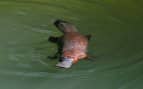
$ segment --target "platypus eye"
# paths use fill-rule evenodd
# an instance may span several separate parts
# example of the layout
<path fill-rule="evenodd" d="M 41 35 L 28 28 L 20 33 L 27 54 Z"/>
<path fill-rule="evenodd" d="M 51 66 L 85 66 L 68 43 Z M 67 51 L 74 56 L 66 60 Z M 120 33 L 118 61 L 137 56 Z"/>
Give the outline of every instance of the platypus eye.
<path fill-rule="evenodd" d="M 72 24 L 66 21 L 60 20 L 56 20 L 54 23 L 54 24 L 58 29 L 64 33 L 69 32 L 77 32 L 76 27 Z"/>
<path fill-rule="evenodd" d="M 59 22 L 59 25 L 64 26 L 65 23 L 61 22 L 60 24 Z"/>
<path fill-rule="evenodd" d="M 61 20 L 59 19 L 55 21 L 54 24 L 54 25 L 58 26 L 56 25 L 68 23 L 67 21 Z"/>

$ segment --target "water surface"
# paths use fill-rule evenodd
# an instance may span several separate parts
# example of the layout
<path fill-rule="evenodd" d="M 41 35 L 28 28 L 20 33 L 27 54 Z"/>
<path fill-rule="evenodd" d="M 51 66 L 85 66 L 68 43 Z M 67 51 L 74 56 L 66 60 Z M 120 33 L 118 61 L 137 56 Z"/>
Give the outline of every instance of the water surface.
<path fill-rule="evenodd" d="M 102 0 L 1 0 L 0 3 L 0 88 L 3 89 L 142 89 L 143 75 L 143 21 L 143 2 L 140 0 Z M 47 41 L 48 37 L 52 35 L 55 36 L 59 36 L 62 34 L 53 26 L 53 22 L 57 19 L 63 19 L 71 22 L 75 24 L 81 33 L 86 34 L 92 34 L 92 38 L 90 42 L 89 50 L 89 54 L 92 56 L 92 60 L 85 60 L 81 61 L 76 64 L 70 69 L 60 69 L 55 67 L 56 62 L 57 64 L 57 59 L 53 60 L 46 57 L 52 55 L 57 51 L 56 45 L 51 43 Z"/>

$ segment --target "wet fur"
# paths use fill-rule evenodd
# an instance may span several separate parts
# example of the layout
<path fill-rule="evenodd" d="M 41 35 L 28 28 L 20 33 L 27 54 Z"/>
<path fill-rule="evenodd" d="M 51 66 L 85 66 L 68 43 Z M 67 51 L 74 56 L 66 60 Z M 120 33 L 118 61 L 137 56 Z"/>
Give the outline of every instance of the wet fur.
<path fill-rule="evenodd" d="M 64 35 L 67 33 L 65 31 L 61 31 L 63 32 L 63 36 L 58 37 L 50 36 L 48 40 L 50 42 L 57 44 L 57 48 L 58 48 L 57 52 L 52 56 L 49 56 L 49 58 L 54 59 L 59 58 L 59 61 L 62 61 L 62 56 L 61 58 L 63 47 L 64 43 L 63 45 L 64 41 L 63 43 L 64 39 Z M 85 35 L 84 37 L 89 41 L 91 39 L 91 35 Z M 60 21 L 56 21 L 56 23 L 54 23 L 57 28 L 58 26 L 57 25 L 59 22 Z M 85 58 L 90 58 L 88 56 Z"/>

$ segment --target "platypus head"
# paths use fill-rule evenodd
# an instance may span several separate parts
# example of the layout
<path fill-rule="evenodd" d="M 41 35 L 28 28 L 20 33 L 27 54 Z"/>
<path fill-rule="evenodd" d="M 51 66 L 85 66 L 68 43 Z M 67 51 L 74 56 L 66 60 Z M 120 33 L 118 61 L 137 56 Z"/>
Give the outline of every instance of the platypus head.
<path fill-rule="evenodd" d="M 76 27 L 72 24 L 66 21 L 60 20 L 56 20 L 54 23 L 54 24 L 58 29 L 64 33 L 71 32 L 77 32 L 77 31 Z"/>

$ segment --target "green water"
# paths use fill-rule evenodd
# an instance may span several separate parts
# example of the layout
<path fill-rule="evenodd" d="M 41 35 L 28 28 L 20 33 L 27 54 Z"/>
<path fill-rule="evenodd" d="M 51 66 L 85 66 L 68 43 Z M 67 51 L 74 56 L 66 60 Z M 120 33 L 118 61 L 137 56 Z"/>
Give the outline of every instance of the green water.
<path fill-rule="evenodd" d="M 139 0 L 0 0 L 0 89 L 143 89 L 143 1 Z M 92 58 L 92 61 L 87 61 L 83 60 L 74 65 L 71 69 L 60 69 L 55 67 L 56 62 L 57 64 L 57 59 L 53 60 L 47 58 L 47 56 L 54 55 L 57 49 L 55 44 L 53 44 L 47 41 L 49 36 L 60 36 L 61 34 L 53 25 L 53 21 L 57 19 L 63 19 L 71 22 L 75 24 L 78 28 L 81 33 L 86 34 L 92 34 L 92 38 L 90 42 L 89 51 L 90 56 L 96 56 L 96 58 Z"/>

